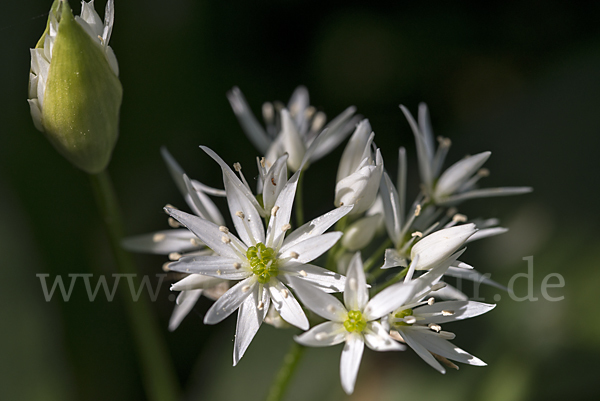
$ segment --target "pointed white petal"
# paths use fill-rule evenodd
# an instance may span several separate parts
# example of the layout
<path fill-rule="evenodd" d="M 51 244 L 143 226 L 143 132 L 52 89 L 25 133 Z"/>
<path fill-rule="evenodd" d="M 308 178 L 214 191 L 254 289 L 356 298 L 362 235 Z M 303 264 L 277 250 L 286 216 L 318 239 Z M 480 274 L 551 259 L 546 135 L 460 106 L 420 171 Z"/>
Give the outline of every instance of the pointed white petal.
<path fill-rule="evenodd" d="M 365 148 L 368 144 L 371 131 L 371 127 L 368 120 L 364 119 L 359 123 L 346 146 L 342 155 L 338 169 L 336 182 L 338 182 L 354 173 L 362 161 Z"/>
<path fill-rule="evenodd" d="M 443 323 L 475 317 L 488 312 L 493 309 L 497 305 L 483 303 L 472 301 L 450 301 L 446 302 L 437 302 L 432 305 L 427 305 L 419 307 L 413 310 L 415 315 L 428 314 L 435 314 L 435 316 L 428 316 L 419 322 L 430 323 Z"/>
<path fill-rule="evenodd" d="M 409 328 L 405 329 L 400 329 L 399 331 L 402 337 L 409 346 L 426 362 L 441 373 L 444 374 L 446 371 L 421 342 L 422 338 L 421 333 L 422 330 L 413 330 Z"/>
<path fill-rule="evenodd" d="M 304 143 L 297 129 L 296 125 L 292 119 L 288 111 L 285 108 L 281 113 L 282 126 L 281 137 L 281 143 L 285 152 L 289 153 L 289 157 L 287 161 L 289 167 L 291 171 L 296 171 L 300 169 L 306 150 Z"/>
<path fill-rule="evenodd" d="M 291 246 L 286 247 L 285 252 L 281 252 L 280 258 L 292 258 L 294 255 L 294 262 L 307 263 L 315 259 L 331 248 L 339 239 L 344 234 L 340 232 L 330 232 L 316 237 L 312 237 L 296 243 Z"/>
<path fill-rule="evenodd" d="M 201 294 L 203 290 L 191 290 L 187 291 L 182 291 L 177 298 L 177 302 L 173 310 L 172 314 L 170 318 L 168 327 L 169 331 L 173 331 L 179 326 L 181 322 L 188 314 L 193 308 Z"/>
<path fill-rule="evenodd" d="M 259 297 L 258 284 L 252 291 L 252 292 L 239 307 L 234 346 L 233 359 L 233 365 L 235 367 L 244 354 L 261 325 L 268 310 L 269 304 L 269 298 L 263 289 L 261 300 Z M 259 310 L 256 306 L 262 301 L 263 303 L 263 309 Z"/>
<path fill-rule="evenodd" d="M 153 233 L 139 235 L 126 238 L 122 240 L 122 246 L 129 251 L 150 253 L 166 255 L 173 252 L 183 253 L 204 248 L 204 245 L 197 245 L 200 240 L 188 229 L 172 229 L 170 230 L 164 230 Z"/>
<path fill-rule="evenodd" d="M 370 244 L 378 229 L 380 224 L 384 219 L 382 214 L 375 214 L 373 215 L 363 217 L 349 225 L 345 230 L 345 234 L 342 238 L 342 244 L 348 251 L 353 252 L 360 250 Z"/>
<path fill-rule="evenodd" d="M 363 334 L 365 343 L 370 349 L 377 351 L 401 351 L 406 349 L 406 347 L 392 339 L 380 323 L 376 322 L 369 322 Z"/>
<path fill-rule="evenodd" d="M 469 297 L 464 293 L 456 288 L 442 281 L 438 281 L 446 286 L 435 291 L 435 295 L 440 298 L 444 300 L 452 300 L 467 301 Z"/>
<path fill-rule="evenodd" d="M 414 297 L 415 294 L 419 287 L 416 279 L 414 281 L 397 283 L 385 289 L 373 297 L 367 304 L 364 310 L 364 316 L 369 321 L 378 319 L 405 304 Z"/>
<path fill-rule="evenodd" d="M 340 362 L 340 372 L 342 387 L 347 394 L 352 394 L 358 372 L 364 349 L 364 341 L 361 335 L 355 334 L 350 334 L 346 336 L 346 343 L 343 349 Z"/>
<path fill-rule="evenodd" d="M 506 287 L 489 278 L 491 275 L 490 273 L 482 274 L 475 270 L 470 269 L 468 270 L 451 266 L 443 275 L 465 279 L 470 280 L 476 282 L 483 283 L 506 291 L 510 290 Z"/>
<path fill-rule="evenodd" d="M 81 17 L 92 29 L 93 36 L 94 40 L 97 36 L 102 36 L 104 25 L 99 15 L 95 10 L 94 6 L 93 1 L 88 2 L 82 1 Z"/>
<path fill-rule="evenodd" d="M 234 112 L 242 128 L 249 139 L 252 143 L 262 154 L 266 154 L 271 142 L 267 134 L 257 121 L 250 109 L 242 93 L 239 88 L 235 87 L 227 93 L 227 97 Z"/>
<path fill-rule="evenodd" d="M 42 113 L 40 107 L 40 105 L 38 99 L 28 99 L 28 102 L 30 107 L 30 111 L 35 128 L 39 131 L 44 132 L 44 129 L 42 121 Z"/>
<path fill-rule="evenodd" d="M 290 279 L 291 286 L 304 306 L 325 319 L 336 322 L 341 323 L 346 319 L 347 311 L 343 304 L 338 299 L 331 295 L 324 292 L 308 283 L 304 280 L 292 276 Z"/>
<path fill-rule="evenodd" d="M 440 263 L 455 252 L 465 243 L 467 239 L 477 231 L 474 224 L 465 224 L 462 225 L 440 230 L 428 235 L 419 241 L 412 247 L 411 254 L 411 259 L 414 259 L 415 255 L 419 254 L 419 260 L 415 270 L 427 270 Z"/>
<path fill-rule="evenodd" d="M 351 106 L 327 124 L 323 132 L 327 132 L 327 136 L 323 137 L 320 144 L 314 151 L 310 159 L 313 162 L 330 153 L 334 149 L 352 132 L 359 120 L 359 116 L 352 117 L 356 111 L 355 107 Z"/>
<path fill-rule="evenodd" d="M 248 269 L 238 266 L 243 262 L 237 258 L 225 258 L 220 256 L 210 255 L 201 255 L 199 256 L 186 256 L 181 258 L 176 262 L 169 264 L 169 269 L 176 272 L 201 274 L 228 280 L 239 280 L 248 277 L 252 274 Z"/>
<path fill-rule="evenodd" d="M 262 191 L 263 199 L 263 204 L 266 211 L 270 211 L 275 204 L 278 196 L 286 184 L 287 178 L 287 163 L 288 155 L 284 154 L 271 166 L 263 179 Z"/>
<path fill-rule="evenodd" d="M 223 173 L 223 178 L 229 209 L 237 232 L 240 239 L 249 246 L 255 245 L 258 242 L 264 242 L 264 229 L 261 217 L 262 208 L 248 187 L 240 180 L 226 163 L 213 151 L 207 147 L 201 146 L 202 149 L 220 165 Z M 236 214 L 241 211 L 245 217 L 242 219 Z"/>
<path fill-rule="evenodd" d="M 320 267 L 309 264 L 297 263 L 290 261 L 280 267 L 280 271 L 284 275 L 280 277 L 284 282 L 289 283 L 293 289 L 294 285 L 288 282 L 290 277 L 299 277 L 308 282 L 313 286 L 326 293 L 341 292 L 344 290 L 346 279 L 343 275 Z"/>
<path fill-rule="evenodd" d="M 230 289 L 214 303 L 212 307 L 207 312 L 204 319 L 204 324 L 216 324 L 228 317 L 232 313 L 253 293 L 257 283 L 256 279 L 254 277 L 250 277 L 238 283 Z M 256 308 L 255 303 L 253 308 Z"/>
<path fill-rule="evenodd" d="M 484 152 L 468 157 L 454 164 L 442 173 L 435 187 L 435 197 L 436 199 L 451 195 L 477 171 L 485 162 L 490 156 L 492 152 Z"/>
<path fill-rule="evenodd" d="M 428 192 L 431 190 L 434 179 L 432 169 L 433 153 L 428 144 L 428 142 L 409 110 L 401 104 L 400 108 L 408 121 L 414 134 L 419 165 L 419 172 L 421 176 L 421 179 Z"/>
<path fill-rule="evenodd" d="M 424 103 L 419 103 L 418 116 L 419 127 L 424 139 L 424 142 L 427 148 L 427 151 L 430 156 L 433 156 L 435 148 L 434 147 L 434 136 L 427 105 Z"/>
<path fill-rule="evenodd" d="M 467 243 L 477 240 L 497 235 L 502 234 L 508 231 L 508 229 L 503 227 L 491 227 L 493 228 L 489 228 L 481 229 L 474 234 L 470 237 L 468 239 L 466 242 Z"/>
<path fill-rule="evenodd" d="M 309 322 L 302 308 L 291 292 L 289 290 L 282 282 L 275 278 L 273 278 L 269 281 L 268 287 L 274 307 L 280 314 L 283 319 L 289 323 L 304 330 L 309 329 Z"/>
<path fill-rule="evenodd" d="M 219 230 L 219 226 L 211 222 L 190 214 L 171 208 L 165 208 L 165 211 L 171 216 L 191 231 L 205 244 L 216 253 L 223 257 L 232 258 L 237 258 L 245 256 L 236 252 L 231 244 L 223 243 L 223 235 L 224 233 Z M 235 237 L 231 234 L 229 234 L 230 238 Z"/>
<path fill-rule="evenodd" d="M 269 221 L 268 231 L 267 246 L 278 246 L 283 242 L 283 237 L 287 231 L 286 227 L 289 224 L 297 186 L 299 177 L 301 172 L 297 171 L 284 186 L 278 196 L 274 206 L 276 209 L 275 215 L 269 210 L 271 213 L 271 217 Z"/>
<path fill-rule="evenodd" d="M 490 188 L 473 190 L 456 195 L 445 198 L 438 202 L 438 204 L 448 206 L 455 205 L 466 200 L 478 198 L 502 196 L 508 196 L 529 193 L 534 190 L 530 187 L 503 187 L 499 188 Z"/>
<path fill-rule="evenodd" d="M 343 324 L 335 322 L 325 322 L 314 327 L 308 331 L 300 335 L 295 337 L 296 342 L 306 346 L 317 347 L 323 347 L 335 345 L 345 341 L 346 335 L 346 331 Z"/>
<path fill-rule="evenodd" d="M 463 350 L 455 346 L 447 340 L 439 337 L 439 334 L 432 331 L 424 330 L 420 330 L 418 333 L 418 342 L 428 350 L 445 358 L 464 363 L 479 366 L 486 366 L 485 362 Z"/>
<path fill-rule="evenodd" d="M 188 291 L 202 289 L 207 289 L 215 286 L 224 281 L 223 279 L 216 278 L 208 276 L 197 274 L 191 274 L 178 281 L 171 286 L 171 291 Z"/>
<path fill-rule="evenodd" d="M 360 252 L 357 252 L 353 257 L 348 268 L 346 283 L 344 291 L 344 302 L 348 310 L 354 310 L 363 311 L 368 302 L 369 298 L 365 274 L 363 268 Z"/>
<path fill-rule="evenodd" d="M 283 245 L 279 252 L 285 252 L 299 242 L 318 236 L 322 234 L 344 216 L 349 213 L 353 206 L 342 206 L 331 211 L 307 223 L 295 230 L 285 238 Z"/>
<path fill-rule="evenodd" d="M 398 246 L 400 239 L 400 234 L 404 218 L 402 209 L 400 206 L 400 200 L 399 195 L 391 180 L 385 171 L 381 180 L 380 193 L 383 204 L 385 217 L 385 223 L 388 235 L 396 247 Z"/>

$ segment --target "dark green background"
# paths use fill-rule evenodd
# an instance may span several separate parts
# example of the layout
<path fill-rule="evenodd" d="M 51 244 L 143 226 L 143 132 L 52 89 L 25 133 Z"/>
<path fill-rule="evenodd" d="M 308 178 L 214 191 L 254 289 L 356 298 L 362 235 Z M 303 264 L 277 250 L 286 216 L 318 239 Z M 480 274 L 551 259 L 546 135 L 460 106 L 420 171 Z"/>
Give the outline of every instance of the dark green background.
<path fill-rule="evenodd" d="M 458 333 L 455 342 L 491 365 L 484 368 L 461 366 L 461 371 L 439 375 L 410 351 L 398 355 L 366 352 L 353 399 L 384 400 L 507 400 L 598 399 L 597 361 L 600 356 L 600 324 L 597 311 L 600 260 L 597 211 L 600 114 L 600 6 L 594 2 L 525 1 L 490 4 L 479 2 L 400 2 L 371 5 L 358 2 L 276 1 L 256 2 L 171 0 L 117 1 L 115 24 L 111 44 L 119 61 L 124 94 L 120 136 L 109 170 L 120 197 L 129 235 L 167 228 L 161 208 L 167 203 L 185 206 L 160 159 L 159 148 L 165 144 L 192 177 L 218 187 L 222 176 L 216 166 L 197 146 L 203 144 L 215 149 L 228 163 L 242 162 L 247 177 L 253 178 L 256 152 L 243 135 L 224 95 L 237 84 L 257 114 L 264 100 L 286 100 L 299 83 L 309 87 L 312 103 L 331 118 L 351 104 L 370 120 L 389 171 L 394 175 L 398 146 L 408 147 L 411 191 L 417 194 L 416 156 L 411 132 L 397 105 L 402 102 L 415 113 L 420 100 L 429 104 L 435 132 L 453 138 L 448 162 L 459 160 L 464 154 L 492 150 L 485 186 L 532 185 L 536 191 L 528 196 L 467 202 L 461 211 L 471 217 L 499 217 L 512 231 L 497 238 L 471 245 L 464 259 L 505 284 L 515 273 L 527 271 L 523 257 L 534 255 L 536 302 L 514 302 L 505 293 L 496 310 L 480 318 L 444 328 Z M 51 1 L 4 1 L 0 18 L 0 271 L 0 398 L 10 400 L 141 400 L 145 398 L 121 300 L 88 302 L 83 286 L 76 286 L 70 302 L 45 302 L 36 273 L 65 276 L 70 273 L 112 274 L 114 268 L 86 176 L 62 159 L 32 124 L 26 99 L 30 49 L 43 31 Z M 172 306 L 167 285 L 163 286 L 153 307 L 176 365 L 177 374 L 190 400 L 262 399 L 293 333 L 263 327 L 238 368 L 230 367 L 235 318 L 215 327 L 204 327 L 201 320 L 210 303 L 203 299 L 175 333 L 165 331 Z M 290 400 L 343 398 L 338 371 L 340 347 L 309 350 L 289 393 Z M 307 171 L 305 192 L 309 218 L 331 208 L 339 150 Z M 550 295 L 566 297 L 560 303 L 542 300 L 539 289 L 544 275 L 554 272 L 564 275 L 566 287 L 550 290 Z M 163 258 L 140 255 L 137 259 L 144 274 L 159 274 Z M 517 294 L 526 293 L 526 280 L 517 280 Z M 488 303 L 498 291 L 487 288 L 482 291 Z"/>

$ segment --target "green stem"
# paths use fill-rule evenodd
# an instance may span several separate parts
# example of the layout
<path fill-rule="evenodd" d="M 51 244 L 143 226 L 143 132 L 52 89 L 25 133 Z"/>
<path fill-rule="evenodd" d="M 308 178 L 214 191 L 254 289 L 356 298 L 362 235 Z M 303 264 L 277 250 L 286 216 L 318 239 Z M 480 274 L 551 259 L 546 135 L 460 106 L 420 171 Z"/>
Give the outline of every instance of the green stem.
<path fill-rule="evenodd" d="M 167 348 L 161 337 L 160 331 L 147 299 L 143 297 L 134 302 L 128 286 L 119 286 L 128 317 L 138 355 L 142 378 L 146 393 L 147 399 L 154 401 L 174 401 L 178 399 L 179 388 L 172 364 L 168 354 Z M 137 270 L 130 255 L 120 246 L 124 231 L 118 201 L 108 173 L 104 171 L 98 174 L 89 175 L 96 202 L 102 217 L 119 273 L 132 275 L 136 288 L 141 288 Z"/>
<path fill-rule="evenodd" d="M 305 172 L 301 171 L 299 176 L 298 181 L 295 198 L 296 222 L 297 227 L 303 226 L 304 222 L 303 197 L 303 189 L 304 173 Z"/>
<path fill-rule="evenodd" d="M 305 347 L 295 342 L 294 341 L 284 358 L 281 366 L 271 385 L 266 401 L 277 401 L 281 400 L 294 373 L 301 358 L 304 353 Z"/>
<path fill-rule="evenodd" d="M 364 271 L 367 272 L 372 268 L 373 268 L 376 262 L 380 260 L 381 256 L 385 255 L 385 250 L 391 247 L 393 243 L 390 239 L 387 239 L 363 264 Z"/>

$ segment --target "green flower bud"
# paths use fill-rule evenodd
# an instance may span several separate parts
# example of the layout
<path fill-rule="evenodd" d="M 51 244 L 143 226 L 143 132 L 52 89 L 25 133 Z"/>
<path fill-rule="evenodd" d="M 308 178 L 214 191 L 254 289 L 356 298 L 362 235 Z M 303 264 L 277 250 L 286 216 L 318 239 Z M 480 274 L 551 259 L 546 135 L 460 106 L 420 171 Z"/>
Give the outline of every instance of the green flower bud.
<path fill-rule="evenodd" d="M 46 30 L 31 53 L 31 69 L 29 85 L 29 101 L 32 117 L 36 128 L 44 133 L 56 149 L 74 165 L 89 173 L 99 173 L 107 166 L 118 136 L 119 111 L 122 99 L 122 87 L 118 78 L 118 65 L 112 49 L 108 45 L 114 21 L 114 0 L 108 0 L 106 7 L 104 24 L 94 9 L 93 0 L 88 3 L 82 2 L 81 16 L 74 16 L 67 0 L 55 0 L 50 11 Z"/>

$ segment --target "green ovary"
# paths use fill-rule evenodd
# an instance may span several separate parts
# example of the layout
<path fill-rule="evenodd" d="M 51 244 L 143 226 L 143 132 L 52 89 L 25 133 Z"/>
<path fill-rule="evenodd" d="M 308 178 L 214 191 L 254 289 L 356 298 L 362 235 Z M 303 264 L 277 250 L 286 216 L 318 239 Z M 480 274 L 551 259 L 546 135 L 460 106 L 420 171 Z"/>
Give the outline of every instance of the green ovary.
<path fill-rule="evenodd" d="M 411 309 L 405 309 L 393 314 L 394 318 L 401 319 L 402 319 L 407 316 L 412 316 L 413 314 L 413 310 Z M 412 326 L 412 324 L 409 324 L 403 321 L 400 321 L 392 323 L 396 326 Z"/>
<path fill-rule="evenodd" d="M 278 275 L 278 262 L 275 250 L 266 246 L 262 243 L 259 243 L 254 246 L 249 247 L 246 253 L 247 258 L 251 267 L 253 274 L 257 276 L 258 282 L 262 284 L 268 283 L 271 277 Z"/>
<path fill-rule="evenodd" d="M 365 318 L 360 311 L 356 310 L 352 310 L 348 312 L 347 319 L 343 322 L 345 329 L 349 332 L 361 332 L 365 329 L 367 322 Z"/>

